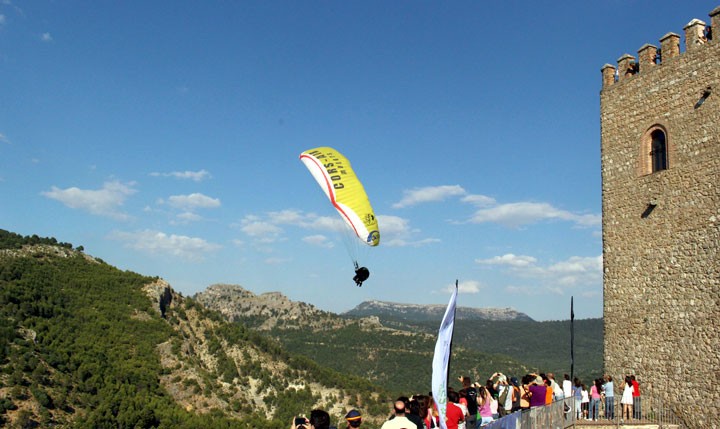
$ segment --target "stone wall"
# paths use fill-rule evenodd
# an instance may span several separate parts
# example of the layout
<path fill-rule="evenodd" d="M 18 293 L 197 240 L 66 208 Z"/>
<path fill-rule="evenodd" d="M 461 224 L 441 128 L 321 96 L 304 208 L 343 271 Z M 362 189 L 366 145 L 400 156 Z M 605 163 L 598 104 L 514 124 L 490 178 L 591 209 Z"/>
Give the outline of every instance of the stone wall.
<path fill-rule="evenodd" d="M 615 70 L 627 70 L 634 57 L 626 55 L 618 59 L 618 68 L 606 64 L 602 69 L 601 114 L 601 136 L 604 270 L 605 371 L 614 377 L 619 395 L 624 375 L 635 374 L 641 385 L 642 394 L 661 400 L 672 408 L 690 427 L 713 428 L 720 425 L 720 345 L 720 164 L 720 33 L 718 29 L 719 7 L 710 12 L 715 40 L 702 40 L 701 35 L 706 23 L 694 19 L 685 28 L 685 51 L 674 56 L 661 54 L 661 60 L 654 63 L 647 56 L 648 46 L 641 47 L 639 66 L 621 77 Z M 652 172 L 648 168 L 648 131 L 657 128 L 666 131 L 668 153 L 668 169 Z M 670 33 L 662 38 L 665 44 L 680 37 Z"/>

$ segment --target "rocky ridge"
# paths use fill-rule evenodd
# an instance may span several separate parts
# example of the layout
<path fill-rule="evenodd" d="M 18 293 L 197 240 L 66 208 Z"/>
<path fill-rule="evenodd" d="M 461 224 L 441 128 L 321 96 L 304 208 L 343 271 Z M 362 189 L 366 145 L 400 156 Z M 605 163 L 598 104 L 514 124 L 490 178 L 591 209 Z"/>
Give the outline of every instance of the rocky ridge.
<path fill-rule="evenodd" d="M 388 302 L 374 300 L 364 302 L 360 304 L 353 309 L 342 314 L 348 316 L 365 316 L 369 315 L 382 316 L 389 316 L 402 319 L 417 321 L 441 320 L 446 310 L 447 305 L 435 304 L 407 304 Z M 481 320 L 504 321 L 534 321 L 530 317 L 511 308 L 485 308 L 457 307 L 456 312 L 456 319 L 461 320 Z"/>
<path fill-rule="evenodd" d="M 209 286 L 206 290 L 195 295 L 193 298 L 205 306 L 221 313 L 229 320 L 235 322 L 240 321 L 258 330 L 267 331 L 277 327 L 285 329 L 304 328 L 310 328 L 314 330 L 333 330 L 357 323 L 357 321 L 344 319 L 335 314 L 321 310 L 310 304 L 292 301 L 284 295 L 278 292 L 271 292 L 257 295 L 237 285 L 216 284 Z M 377 317 L 363 317 L 363 326 L 380 328 L 381 326 Z"/>

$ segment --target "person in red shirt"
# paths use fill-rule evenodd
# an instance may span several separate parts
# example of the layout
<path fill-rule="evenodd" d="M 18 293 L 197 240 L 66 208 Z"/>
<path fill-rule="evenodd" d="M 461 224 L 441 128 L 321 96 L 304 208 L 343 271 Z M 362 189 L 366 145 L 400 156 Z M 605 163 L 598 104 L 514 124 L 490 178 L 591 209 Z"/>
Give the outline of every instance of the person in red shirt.
<path fill-rule="evenodd" d="M 450 390 L 448 393 L 448 402 L 446 406 L 446 425 L 448 429 L 458 429 L 459 422 L 465 422 L 465 416 L 463 410 L 457 405 L 454 404 L 459 402 L 459 395 L 456 391 Z"/>
<path fill-rule="evenodd" d="M 636 379 L 635 375 L 631 375 L 631 381 L 633 388 L 633 415 L 635 419 L 641 419 L 641 401 L 639 384 Z"/>

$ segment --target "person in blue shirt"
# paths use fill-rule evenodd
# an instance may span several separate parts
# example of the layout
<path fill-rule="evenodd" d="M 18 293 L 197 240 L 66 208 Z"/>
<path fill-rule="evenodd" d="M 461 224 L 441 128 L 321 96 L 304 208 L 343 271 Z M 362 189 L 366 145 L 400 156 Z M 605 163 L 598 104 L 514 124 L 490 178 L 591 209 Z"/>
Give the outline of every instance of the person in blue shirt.
<path fill-rule="evenodd" d="M 613 380 L 612 376 L 606 375 L 605 378 L 605 382 L 603 386 L 603 394 L 605 398 L 605 417 L 610 420 L 614 420 L 614 387 Z"/>

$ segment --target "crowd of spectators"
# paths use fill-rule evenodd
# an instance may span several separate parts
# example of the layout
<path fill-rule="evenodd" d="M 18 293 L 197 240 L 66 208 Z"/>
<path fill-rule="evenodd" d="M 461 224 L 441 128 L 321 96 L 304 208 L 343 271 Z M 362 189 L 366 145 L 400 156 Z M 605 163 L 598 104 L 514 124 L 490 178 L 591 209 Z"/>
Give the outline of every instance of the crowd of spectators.
<path fill-rule="evenodd" d="M 520 379 L 497 372 L 489 377 L 484 384 L 474 382 L 467 376 L 458 377 L 461 388 L 448 387 L 445 420 L 448 429 L 475 429 L 480 428 L 508 414 L 551 404 L 556 401 L 564 400 L 566 416 L 578 419 L 596 420 L 603 418 L 613 420 L 615 416 L 615 386 L 611 375 L 593 380 L 589 387 L 576 377 L 572 381 L 570 375 L 565 374 L 561 383 L 557 382 L 553 373 L 528 373 Z M 394 401 L 391 414 L 379 429 L 426 429 L 439 428 L 439 414 L 431 393 L 410 396 L 401 396 Z M 641 409 L 639 384 L 634 376 L 627 375 L 623 381 L 621 402 L 623 419 L 640 419 Z M 309 418 L 301 417 L 294 420 L 290 429 L 332 429 L 328 412 L 313 409 Z M 362 424 L 362 414 L 354 408 L 344 416 L 346 429 L 360 428 Z"/>

